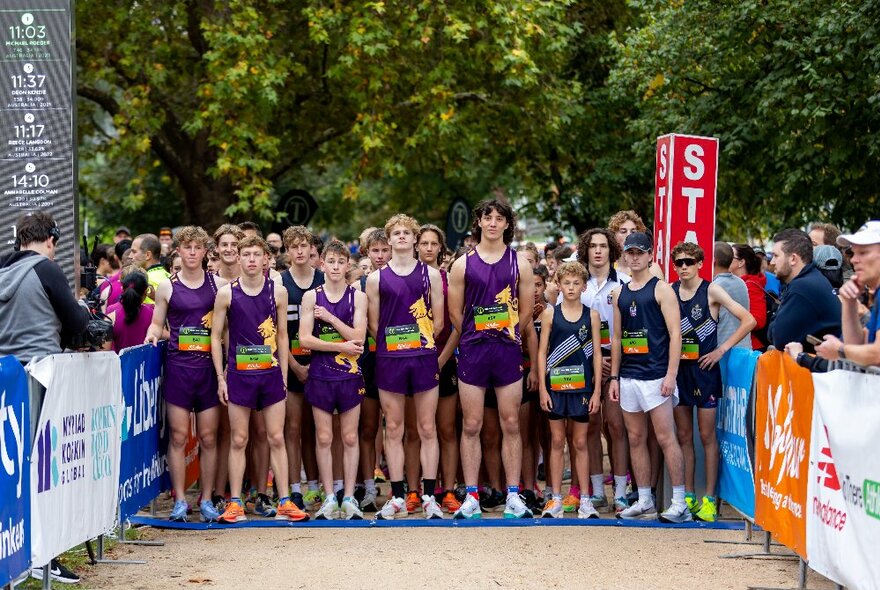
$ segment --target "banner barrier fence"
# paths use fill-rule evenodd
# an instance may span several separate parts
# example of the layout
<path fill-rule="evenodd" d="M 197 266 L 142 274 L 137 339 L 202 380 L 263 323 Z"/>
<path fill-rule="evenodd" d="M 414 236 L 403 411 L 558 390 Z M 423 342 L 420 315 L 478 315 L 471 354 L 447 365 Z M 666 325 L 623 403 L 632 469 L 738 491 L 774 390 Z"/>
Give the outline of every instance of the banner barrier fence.
<path fill-rule="evenodd" d="M 30 455 L 30 405 L 27 376 L 20 362 L 13 356 L 0 357 L 0 466 L 0 531 L 0 586 L 6 585 L 31 568 L 30 468 L 26 463 Z"/>

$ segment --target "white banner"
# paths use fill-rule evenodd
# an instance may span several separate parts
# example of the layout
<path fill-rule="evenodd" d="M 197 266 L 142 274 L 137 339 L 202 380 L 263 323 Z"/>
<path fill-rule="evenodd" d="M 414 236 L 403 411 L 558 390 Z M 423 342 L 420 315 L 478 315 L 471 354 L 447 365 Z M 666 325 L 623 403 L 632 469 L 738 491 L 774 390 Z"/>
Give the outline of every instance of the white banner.
<path fill-rule="evenodd" d="M 32 556 L 34 566 L 42 566 L 61 553 L 89 539 L 99 536 L 112 528 L 116 517 L 120 461 L 122 402 L 120 362 L 116 354 L 112 352 L 51 355 L 28 367 L 29 371 L 47 390 L 40 415 L 31 458 Z"/>
<path fill-rule="evenodd" d="M 839 370 L 829 373 L 813 375 L 815 387 L 811 457 L 808 484 L 807 551 L 810 567 L 825 576 L 852 589 L 880 589 L 880 560 L 876 559 L 877 549 L 880 545 L 880 456 L 876 445 L 880 438 L 880 377 Z"/>

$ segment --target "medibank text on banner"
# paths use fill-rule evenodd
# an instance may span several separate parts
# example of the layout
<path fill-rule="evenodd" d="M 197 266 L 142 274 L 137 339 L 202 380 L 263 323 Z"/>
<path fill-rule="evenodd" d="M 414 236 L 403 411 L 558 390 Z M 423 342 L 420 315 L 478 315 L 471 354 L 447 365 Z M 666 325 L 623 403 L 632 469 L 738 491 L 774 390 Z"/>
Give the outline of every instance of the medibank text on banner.
<path fill-rule="evenodd" d="M 654 260 L 661 268 L 667 281 L 675 279 L 669 260 L 669 252 L 678 243 L 684 241 L 700 244 L 705 253 L 705 262 L 699 274 L 706 280 L 711 281 L 714 258 L 715 225 L 719 140 L 715 138 L 676 134 L 669 134 L 657 138 L 655 185 L 654 238 Z"/>
<path fill-rule="evenodd" d="M 775 350 L 762 355 L 757 364 L 755 468 L 755 522 L 764 529 L 770 531 L 778 541 L 806 558 L 807 481 L 812 423 L 813 395 L 813 381 L 810 371 L 799 366 L 788 354 Z"/>
<path fill-rule="evenodd" d="M 0 586 L 5 585 L 30 568 L 31 554 L 30 486 L 30 466 L 25 463 L 30 454 L 30 429 L 29 398 L 26 373 L 17 359 L 11 356 L 0 357 L 0 466 L 0 550 Z"/>

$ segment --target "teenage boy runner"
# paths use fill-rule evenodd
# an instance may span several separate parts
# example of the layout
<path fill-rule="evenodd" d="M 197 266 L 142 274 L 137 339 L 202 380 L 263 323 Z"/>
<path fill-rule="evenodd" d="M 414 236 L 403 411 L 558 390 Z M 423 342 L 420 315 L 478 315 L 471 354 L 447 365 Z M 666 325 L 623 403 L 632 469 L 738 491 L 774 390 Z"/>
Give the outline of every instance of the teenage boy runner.
<path fill-rule="evenodd" d="M 225 280 L 205 272 L 201 267 L 209 237 L 201 227 L 187 226 L 178 231 L 179 251 L 183 266 L 180 272 L 159 283 L 155 297 L 153 317 L 144 342 L 155 344 L 162 337 L 166 319 L 170 329 L 168 353 L 166 361 L 164 395 L 170 434 L 167 460 L 176 502 L 170 515 L 171 520 L 185 522 L 187 513 L 184 484 L 185 480 L 185 446 L 190 430 L 190 413 L 195 411 L 200 450 L 200 487 L 204 494 L 200 506 L 201 520 L 208 522 L 216 521 L 220 515 L 210 499 L 210 491 L 214 483 L 218 460 L 216 438 L 221 412 L 216 394 L 217 381 L 210 357 L 212 320 L 214 301 L 218 289 L 226 284 Z"/>
<path fill-rule="evenodd" d="M 542 329 L 537 361 L 539 373 L 542 377 L 539 386 L 541 408 L 548 413 L 551 435 L 550 470 L 552 481 L 552 497 L 546 501 L 542 514 L 542 518 L 562 518 L 564 510 L 561 490 L 564 453 L 568 422 L 572 423 L 572 461 L 577 464 L 578 486 L 580 490 L 578 518 L 599 518 L 588 494 L 589 456 L 587 446 L 587 434 L 590 415 L 599 412 L 600 404 L 601 385 L 601 356 L 593 353 L 600 348 L 600 324 L 598 312 L 592 311 L 579 300 L 588 279 L 586 269 L 579 262 L 562 262 L 557 270 L 556 281 L 562 300 L 558 305 L 547 307 L 541 317 Z"/>
<path fill-rule="evenodd" d="M 281 274 L 281 280 L 288 294 L 287 325 L 290 342 L 289 367 L 287 384 L 288 392 L 286 411 L 285 441 L 288 455 L 289 473 L 291 481 L 291 500 L 302 510 L 306 510 L 301 488 L 300 475 L 301 466 L 305 466 L 307 482 L 316 482 L 318 475 L 315 453 L 314 419 L 310 410 L 305 404 L 304 395 L 311 357 L 309 349 L 301 344 L 299 330 L 303 297 L 305 293 L 325 283 L 325 275 L 310 264 L 310 253 L 312 246 L 312 234 L 305 226 L 291 226 L 284 231 L 284 244 L 290 260 L 290 268 Z M 309 499 L 313 501 L 318 488 L 315 483 L 314 490 L 309 489 Z"/>
<path fill-rule="evenodd" d="M 716 434 L 716 411 L 718 400 L 723 396 L 721 370 L 718 363 L 724 354 L 749 334 L 756 324 L 755 318 L 720 286 L 704 280 L 698 275 L 704 259 L 704 252 L 699 245 L 692 243 L 678 243 L 670 253 L 680 280 L 671 285 L 679 300 L 682 339 L 681 356 L 677 377 L 680 402 L 674 412 L 678 440 L 684 456 L 686 496 L 685 500 L 692 514 L 699 520 L 714 522 L 717 516 L 715 493 L 719 456 L 719 450 Z M 697 408 L 699 431 L 705 454 L 706 493 L 701 502 L 696 501 L 694 481 L 695 457 L 693 442 L 693 407 Z M 738 329 L 724 342 L 719 344 L 717 334 L 718 317 L 723 306 L 739 321 Z"/>
<path fill-rule="evenodd" d="M 363 349 L 367 326 L 367 297 L 346 284 L 345 279 L 349 256 L 348 250 L 342 242 L 333 239 L 321 252 L 326 283 L 303 294 L 298 340 L 312 352 L 312 361 L 308 368 L 308 379 L 305 383 L 305 399 L 312 408 L 316 430 L 317 444 L 316 453 L 322 485 L 328 492 L 315 517 L 319 520 L 333 520 L 340 511 L 344 519 L 361 520 L 363 515 L 353 494 L 358 467 L 359 442 L 357 434 L 361 402 L 364 395 L 364 384 L 358 361 Z M 333 440 L 333 413 L 338 413 L 343 444 L 344 486 L 341 508 L 333 491 L 333 461 L 331 447 Z"/>
<path fill-rule="evenodd" d="M 376 380 L 386 424 L 385 452 L 390 474 L 392 494 L 377 516 L 380 521 L 408 515 L 404 481 L 404 452 L 403 441 L 406 395 L 413 396 L 421 448 L 423 483 L 422 508 L 429 519 L 442 518 L 442 510 L 433 497 L 440 454 L 436 431 L 436 416 L 439 386 L 439 368 L 435 334 L 439 334 L 443 326 L 443 288 L 439 272 L 413 257 L 419 225 L 415 219 L 403 214 L 398 214 L 389 219 L 385 226 L 386 235 L 392 249 L 392 258 L 385 267 L 372 272 L 367 279 L 366 291 L 369 302 L 369 325 L 377 343 L 376 362 Z"/>
<path fill-rule="evenodd" d="M 518 416 L 522 398 L 521 331 L 531 321 L 534 302 L 533 272 L 524 254 L 516 252 L 509 247 L 516 227 L 516 219 L 510 206 L 498 199 L 481 201 L 474 210 L 474 235 L 479 242 L 474 248 L 454 263 L 450 274 L 449 301 L 450 319 L 461 335 L 458 371 L 460 397 L 463 415 L 463 428 L 461 444 L 462 463 L 467 494 L 462 506 L 455 514 L 455 518 L 481 518 L 477 485 L 481 459 L 480 436 L 486 391 L 489 386 L 495 389 L 503 435 L 502 452 L 508 487 L 504 517 L 509 518 L 530 518 L 533 514 L 525 505 L 519 493 L 522 452 Z"/>
<path fill-rule="evenodd" d="M 653 248 L 651 240 L 645 233 L 635 232 L 628 235 L 624 243 L 624 257 L 633 279 L 613 292 L 615 330 L 612 336 L 611 372 L 609 390 L 611 400 L 620 402 L 629 439 L 633 471 L 638 488 L 638 501 L 617 515 L 621 519 L 657 519 L 650 485 L 651 465 L 647 445 L 648 415 L 652 422 L 657 440 L 663 452 L 672 484 L 673 497 L 671 506 L 659 516 L 662 521 L 677 523 L 693 520 L 685 500 L 684 469 L 682 453 L 674 431 L 673 407 L 678 403 L 676 380 L 681 348 L 680 314 L 676 296 L 671 287 L 652 275 L 649 268 Z"/>
<path fill-rule="evenodd" d="M 295 506 L 288 496 L 288 464 L 284 436 L 284 429 L 287 373 L 281 367 L 287 367 L 288 345 L 286 322 L 282 321 L 287 307 L 287 293 L 283 286 L 264 276 L 262 270 L 269 255 L 268 245 L 256 235 L 241 239 L 238 245 L 242 276 L 218 290 L 214 308 L 211 352 L 218 383 L 218 393 L 221 403 L 228 406 L 231 434 L 229 461 L 229 483 L 232 497 L 219 521 L 229 523 L 247 520 L 240 495 L 245 471 L 251 411 L 261 412 L 264 417 L 275 484 L 281 496 L 275 519 L 296 521 L 307 520 L 308 515 Z M 224 374 L 222 335 L 228 319 L 227 368 Z"/>

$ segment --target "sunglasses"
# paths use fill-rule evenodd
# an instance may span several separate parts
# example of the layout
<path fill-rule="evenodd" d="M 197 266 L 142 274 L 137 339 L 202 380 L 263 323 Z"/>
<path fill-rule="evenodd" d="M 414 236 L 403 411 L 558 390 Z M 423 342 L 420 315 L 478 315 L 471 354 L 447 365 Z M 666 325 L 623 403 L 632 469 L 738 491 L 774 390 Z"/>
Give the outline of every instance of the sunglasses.
<path fill-rule="evenodd" d="M 674 264 L 677 268 L 681 268 L 685 266 L 694 266 L 697 264 L 697 260 L 694 258 L 687 257 L 689 258 L 681 258 L 674 260 Z"/>

